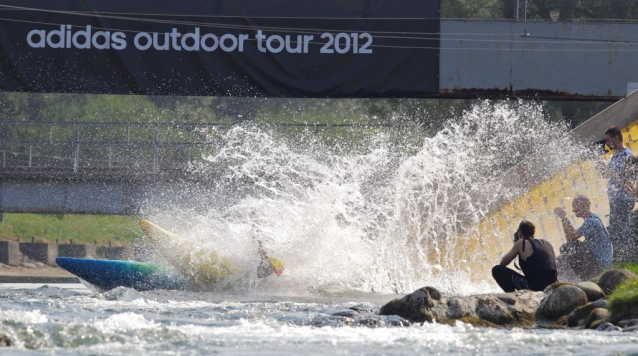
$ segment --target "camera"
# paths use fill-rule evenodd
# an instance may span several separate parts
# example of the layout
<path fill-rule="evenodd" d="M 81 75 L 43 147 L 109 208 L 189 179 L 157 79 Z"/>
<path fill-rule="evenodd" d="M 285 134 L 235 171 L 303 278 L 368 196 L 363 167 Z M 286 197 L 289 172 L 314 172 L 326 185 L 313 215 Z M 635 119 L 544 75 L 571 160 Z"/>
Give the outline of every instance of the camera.
<path fill-rule="evenodd" d="M 603 139 L 596 141 L 592 143 L 592 146 L 594 150 L 602 152 L 603 154 L 609 152 L 609 150 L 605 147 L 606 143 L 606 139 L 603 138 Z"/>
<path fill-rule="evenodd" d="M 519 239 L 518 236 L 518 231 L 517 231 L 513 233 L 513 237 L 512 241 L 515 242 Z"/>

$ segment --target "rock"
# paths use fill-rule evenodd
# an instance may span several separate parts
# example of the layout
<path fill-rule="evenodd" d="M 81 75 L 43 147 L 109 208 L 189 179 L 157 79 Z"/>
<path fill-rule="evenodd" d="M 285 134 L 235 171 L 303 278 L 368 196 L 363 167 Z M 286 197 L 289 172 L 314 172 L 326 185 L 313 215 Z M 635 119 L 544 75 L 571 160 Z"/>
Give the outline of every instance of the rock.
<path fill-rule="evenodd" d="M 350 317 L 354 317 L 360 315 L 360 313 L 356 311 L 348 309 L 344 309 L 346 310 L 340 310 L 331 314 L 331 315 L 336 316 Z"/>
<path fill-rule="evenodd" d="M 360 313 L 372 312 L 373 310 L 373 309 L 365 307 L 353 306 L 354 307 L 349 307 L 348 309 L 359 312 Z"/>
<path fill-rule="evenodd" d="M 628 327 L 623 329 L 623 332 L 638 332 L 638 326 L 631 326 L 633 327 Z"/>
<path fill-rule="evenodd" d="M 623 329 L 617 326 L 613 325 L 603 330 L 603 331 L 607 332 L 622 331 L 623 331 Z"/>
<path fill-rule="evenodd" d="M 442 296 L 440 292 L 436 289 L 435 288 L 430 286 L 425 286 L 427 287 L 424 287 L 428 292 L 430 296 L 433 300 L 440 301 Z"/>
<path fill-rule="evenodd" d="M 609 322 L 603 322 L 598 325 L 595 330 L 598 331 L 603 331 L 610 327 L 611 327 L 615 326 L 611 323 Z"/>
<path fill-rule="evenodd" d="M 466 298 L 458 297 L 452 297 L 447 300 L 446 318 L 451 319 L 460 319 L 468 317 L 474 314 L 475 304 L 471 301 Z"/>
<path fill-rule="evenodd" d="M 558 288 L 562 286 L 572 285 L 571 283 L 557 282 L 551 284 L 544 289 L 543 293 L 547 296 L 551 294 Z"/>
<path fill-rule="evenodd" d="M 601 324 L 603 324 L 607 321 L 605 320 L 600 320 L 592 322 L 589 328 L 594 330 L 598 330 Z"/>
<path fill-rule="evenodd" d="M 497 298 L 502 301 L 509 305 L 515 305 L 516 303 L 516 298 L 508 294 L 500 294 L 502 295 L 497 295 Z"/>
<path fill-rule="evenodd" d="M 13 345 L 12 341 L 6 334 L 2 333 L 0 333 L 0 347 L 9 347 Z"/>
<path fill-rule="evenodd" d="M 576 284 L 577 287 L 584 291 L 587 296 L 588 301 L 592 302 L 605 297 L 605 294 L 601 288 L 597 284 L 592 282 L 587 281 L 585 282 L 580 282 Z"/>
<path fill-rule="evenodd" d="M 597 308 L 593 310 L 592 311 L 586 319 L 584 327 L 589 329 L 592 328 L 593 323 L 597 321 L 605 320 L 609 318 L 610 314 L 608 310 L 603 308 Z"/>
<path fill-rule="evenodd" d="M 631 319 L 627 320 L 623 320 L 617 323 L 617 325 L 623 328 L 629 327 L 638 326 L 638 319 Z"/>
<path fill-rule="evenodd" d="M 604 273 L 599 280 L 598 284 L 601 288 L 605 294 L 609 295 L 618 286 L 626 281 L 631 279 L 638 278 L 638 276 L 632 272 L 626 269 L 620 269 L 618 270 L 611 270 Z"/>
<path fill-rule="evenodd" d="M 414 292 L 400 299 L 396 299 L 383 306 L 379 312 L 380 315 L 397 315 L 413 322 L 422 322 L 426 321 L 431 322 L 433 319 L 433 314 L 428 311 L 434 306 L 434 299 L 430 297 L 429 291 L 425 288 L 420 288 Z"/>
<path fill-rule="evenodd" d="M 577 287 L 572 285 L 561 285 L 551 291 L 541 302 L 536 314 L 538 318 L 550 321 L 554 321 L 558 319 L 562 316 L 570 313 L 578 307 L 587 304 L 587 297 L 584 291 Z"/>
<path fill-rule="evenodd" d="M 597 308 L 606 308 L 609 303 L 605 300 L 598 300 L 596 301 L 577 308 L 568 315 L 566 325 L 571 327 L 580 326 L 584 324 L 586 319 L 593 310 Z"/>
<path fill-rule="evenodd" d="M 413 293 L 402 298 L 393 300 L 382 307 L 379 314 L 384 315 L 398 315 L 413 322 L 436 321 L 442 323 L 453 324 L 458 320 L 478 326 L 497 326 L 502 325 L 528 327 L 535 323 L 535 313 L 543 296 L 541 292 L 525 291 L 520 291 L 512 293 L 486 294 L 463 297 L 452 297 L 448 298 L 438 295 L 440 299 L 434 299 L 430 292 L 436 296 L 436 292 L 426 287 L 418 290 Z"/>

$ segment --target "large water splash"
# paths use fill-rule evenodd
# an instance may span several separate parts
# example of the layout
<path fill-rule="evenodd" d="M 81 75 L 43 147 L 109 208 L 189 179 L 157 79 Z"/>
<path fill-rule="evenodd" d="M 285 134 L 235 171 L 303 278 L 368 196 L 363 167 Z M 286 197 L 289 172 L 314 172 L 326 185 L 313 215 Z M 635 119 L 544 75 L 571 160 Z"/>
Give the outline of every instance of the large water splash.
<path fill-rule="evenodd" d="M 195 246 L 217 250 L 246 272 L 237 286 L 255 286 L 257 254 L 253 236 L 258 236 L 271 256 L 284 261 L 287 270 L 281 278 L 271 277 L 259 287 L 298 292 L 313 290 L 355 290 L 385 292 L 409 292 L 424 285 L 432 285 L 448 292 L 463 294 L 493 289 L 490 276 L 471 277 L 472 268 L 487 268 L 498 261 L 488 259 L 505 251 L 484 251 L 482 244 L 469 245 L 468 236 L 495 203 L 511 198 L 514 192 L 498 188 L 501 175 L 529 156 L 555 146 L 557 154 L 547 156 L 547 161 L 568 161 L 580 154 L 580 148 L 569 142 L 563 126 L 550 123 L 544 118 L 541 104 L 483 102 L 474 106 L 459 118 L 449 118 L 442 131 L 426 139 L 415 127 L 398 139 L 386 133 L 378 133 L 359 141 L 355 149 L 345 142 L 329 145 L 308 133 L 290 138 L 261 128 L 243 126 L 211 134 L 221 142 L 220 149 L 193 168 L 193 172 L 214 177 L 210 191 L 193 200 L 193 209 L 170 209 L 160 212 L 149 209 L 148 214 L 161 225 L 170 218 L 169 228 L 179 226 L 179 233 Z"/>

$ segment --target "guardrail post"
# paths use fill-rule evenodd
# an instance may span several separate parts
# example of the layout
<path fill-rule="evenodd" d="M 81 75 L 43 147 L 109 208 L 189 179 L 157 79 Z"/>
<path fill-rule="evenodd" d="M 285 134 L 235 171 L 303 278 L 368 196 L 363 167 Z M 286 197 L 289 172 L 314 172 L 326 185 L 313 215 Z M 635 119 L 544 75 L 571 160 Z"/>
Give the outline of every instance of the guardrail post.
<path fill-rule="evenodd" d="M 3 150 L 3 165 L 2 163 L 3 168 L 6 168 L 6 150 Z"/>
<path fill-rule="evenodd" d="M 74 173 L 77 173 L 79 168 L 79 160 L 80 148 L 80 144 L 77 144 L 74 157 L 74 164 L 73 169 Z"/>
<path fill-rule="evenodd" d="M 49 145 L 50 144 L 52 144 L 52 131 L 53 125 L 49 125 L 48 136 Z"/>
<path fill-rule="evenodd" d="M 80 140 L 80 125 L 77 124 L 75 125 L 76 129 L 76 142 L 79 142 Z"/>
<path fill-rule="evenodd" d="M 112 168 L 112 148 L 110 145 L 108 148 L 108 167 L 109 169 Z"/>
<path fill-rule="evenodd" d="M 158 163 L 159 157 L 158 134 L 158 129 L 157 125 L 154 129 L 154 142 L 153 163 L 153 172 L 157 172 L 158 171 L 159 161 Z"/>
<path fill-rule="evenodd" d="M 29 149 L 28 162 L 28 167 L 32 167 L 32 145 L 29 145 Z"/>

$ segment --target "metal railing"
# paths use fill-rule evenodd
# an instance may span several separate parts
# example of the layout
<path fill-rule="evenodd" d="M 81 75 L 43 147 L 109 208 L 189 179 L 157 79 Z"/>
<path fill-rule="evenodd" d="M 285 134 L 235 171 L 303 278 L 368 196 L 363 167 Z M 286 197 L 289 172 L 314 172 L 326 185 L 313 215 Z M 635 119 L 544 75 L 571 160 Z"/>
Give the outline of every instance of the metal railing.
<path fill-rule="evenodd" d="M 77 171 L 94 169 L 147 170 L 154 172 L 169 170 L 183 170 L 192 162 L 194 157 L 201 157 L 203 152 L 214 153 L 221 143 L 211 131 L 215 128 L 227 129 L 234 125 L 229 123 L 113 123 L 0 121 L 0 153 L 2 161 L 2 169 L 15 168 L 51 168 Z M 312 124 L 284 123 L 263 125 L 271 128 L 298 128 L 304 130 L 312 130 L 316 133 L 323 129 L 342 128 L 397 128 L 392 124 L 338 124 L 316 123 Z"/>

